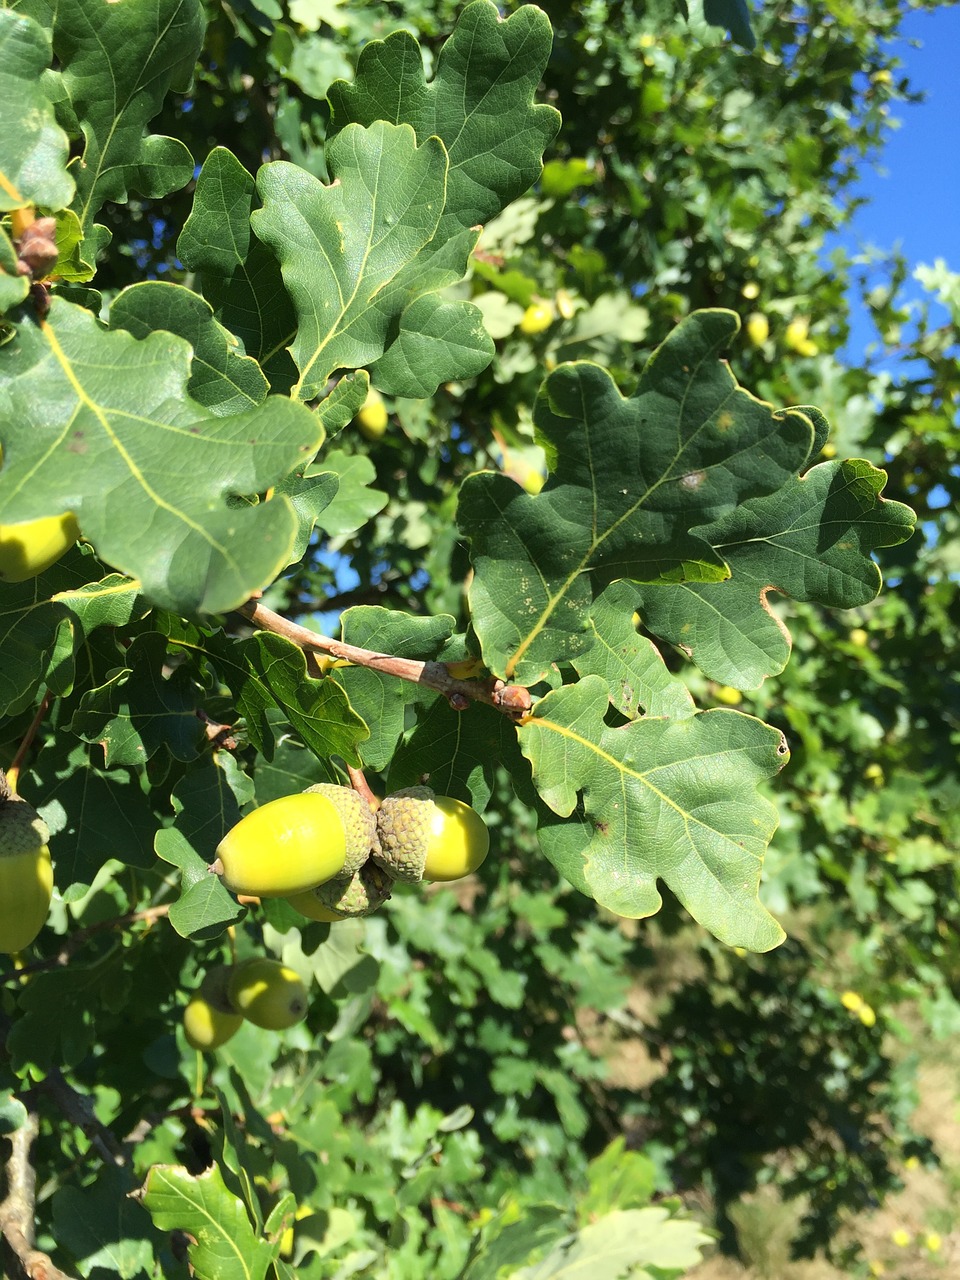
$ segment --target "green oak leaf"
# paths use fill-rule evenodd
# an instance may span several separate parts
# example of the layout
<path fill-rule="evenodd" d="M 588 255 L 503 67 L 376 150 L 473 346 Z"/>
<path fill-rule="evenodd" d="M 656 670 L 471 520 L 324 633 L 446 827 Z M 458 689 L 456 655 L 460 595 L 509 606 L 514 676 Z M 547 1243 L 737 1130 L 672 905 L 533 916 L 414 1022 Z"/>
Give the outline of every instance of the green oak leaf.
<path fill-rule="evenodd" d="M 582 1227 L 576 1234 L 557 1243 L 546 1257 L 513 1273 L 510 1280 L 592 1280 L 597 1275 L 627 1277 L 631 1280 L 651 1280 L 664 1273 L 673 1276 L 685 1274 L 702 1260 L 702 1250 L 713 1241 L 694 1219 L 672 1217 L 669 1209 L 661 1206 L 646 1207 L 613 1211 Z"/>
<path fill-rule="evenodd" d="M 646 628 L 683 648 L 710 678 L 744 689 L 755 688 L 768 676 L 782 672 L 790 655 L 791 639 L 784 625 L 770 609 L 766 598 L 771 592 L 836 608 L 860 607 L 875 598 L 881 587 L 881 571 L 869 555 L 874 548 L 899 544 L 912 535 L 916 518 L 908 506 L 881 497 L 887 474 L 863 460 L 823 462 L 767 497 L 749 500 L 700 532 L 725 558 L 731 569 L 731 579 L 717 584 L 643 584 L 636 593 Z"/>
<path fill-rule="evenodd" d="M 251 742 L 269 761 L 275 748 L 274 729 L 268 713 L 276 705 L 303 742 L 319 757 L 340 756 L 347 764 L 359 767 L 358 745 L 370 735 L 366 724 L 352 708 L 342 687 L 335 681 L 308 677 L 304 651 L 290 640 L 268 632 L 258 632 L 244 641 L 230 641 L 220 635 L 205 638 L 200 644 L 215 664 L 221 677 L 232 691 L 238 713 L 244 718 Z"/>
<path fill-rule="evenodd" d="M 505 715 L 492 707 L 477 702 L 462 712 L 455 711 L 444 698 L 438 698 L 418 708 L 416 724 L 401 744 L 390 762 L 389 783 L 391 791 L 418 784 L 425 776 L 436 793 L 462 799 L 480 812 L 485 808 L 494 790 L 498 769 L 505 768 L 515 782 L 530 772 L 518 750 L 516 728 Z"/>
<path fill-rule="evenodd" d="M 597 598 L 592 608 L 591 623 L 595 633 L 593 645 L 571 661 L 580 677 L 592 674 L 600 675 L 607 684 L 611 705 L 627 719 L 635 719 L 641 714 L 679 718 L 693 714 L 696 708 L 687 686 L 669 672 L 658 649 L 649 639 L 638 634 L 633 618 L 640 590 L 634 583 L 618 582 L 605 589 Z"/>
<path fill-rule="evenodd" d="M 35 974 L 31 982 L 22 986 L 17 998 L 19 1012 L 4 1042 L 14 1072 L 39 1079 L 53 1070 L 73 1068 L 86 1058 L 101 1035 L 98 1016 L 117 1001 L 129 1001 L 133 974 L 123 964 L 124 950 L 119 948 L 92 964 L 72 963 L 55 971 Z"/>
<path fill-rule="evenodd" d="M 552 33 L 547 15 L 534 5 L 524 5 L 505 20 L 490 0 L 477 0 L 465 7 L 439 55 L 432 84 L 426 82 L 420 49 L 411 35 L 404 30 L 365 45 L 361 51 L 353 84 L 337 81 L 327 94 L 333 113 L 332 127 L 335 132 L 352 123 L 369 126 L 382 119 L 412 125 L 419 144 L 437 136 L 448 150 L 450 169 L 440 235 L 444 242 L 456 229 L 467 230 L 488 222 L 539 178 L 543 151 L 556 134 L 561 119 L 554 108 L 533 101 L 552 48 Z"/>
<path fill-rule="evenodd" d="M 85 239 L 84 256 L 92 275 L 97 253 L 109 243 L 110 231 L 92 221 L 107 200 L 125 204 L 131 189 L 148 198 L 160 198 L 185 185 L 193 177 L 194 162 L 184 143 L 169 137 L 145 134 L 146 125 L 160 110 L 169 89 L 188 89 L 206 29 L 202 0 L 142 0 L 137 5 L 110 3 L 106 0 L 60 0 L 52 9 L 46 0 L 21 0 L 20 10 L 53 27 L 53 51 L 61 68 L 56 79 L 75 119 L 83 122 L 83 151 L 69 166 L 77 187 L 72 207 L 80 219 Z"/>
<path fill-rule="evenodd" d="M 149 1223 L 141 1206 L 130 1198 L 129 1173 L 105 1163 L 91 1187 L 60 1186 L 52 1198 L 53 1231 L 56 1239 L 77 1261 L 77 1267 L 82 1277 L 116 1275 L 119 1280 L 139 1280 L 151 1270 L 156 1253 L 164 1244 L 163 1238 Z"/>
<path fill-rule="evenodd" d="M 97 581 L 87 581 L 86 573 L 81 580 L 82 585 L 58 590 L 50 597 L 53 601 L 66 607 L 74 618 L 82 635 L 87 638 L 98 626 L 121 627 L 133 620 L 143 617 L 148 611 L 148 605 L 143 599 L 138 582 L 111 572 Z M 88 575 L 90 570 L 101 571 L 94 557 L 78 557 L 79 564 L 86 565 Z M 62 560 L 58 567 L 62 570 L 66 564 Z"/>
<path fill-rule="evenodd" d="M 258 361 L 274 392 L 287 393 L 296 379 L 296 371 L 287 348 L 296 331 L 296 314 L 284 287 L 277 260 L 251 230 L 250 215 L 256 201 L 254 180 L 230 151 L 217 146 L 206 157 L 197 180 L 192 209 L 178 240 L 177 253 L 186 266 L 197 273 L 204 296 L 212 306 L 217 320 L 238 338 L 244 352 Z"/>
<path fill-rule="evenodd" d="M 375 365 L 390 344 L 402 343 L 404 358 L 395 357 L 390 376 L 375 375 L 379 386 L 394 394 L 422 397 L 431 394 L 443 380 L 480 372 L 494 354 L 478 311 L 470 303 L 442 301 L 435 292 L 462 279 L 465 263 L 445 246 L 433 244 L 444 208 L 448 163 L 444 145 L 434 136 L 418 146 L 412 128 L 379 121 L 367 128 L 351 124 L 326 145 L 326 158 L 333 181 L 328 187 L 300 167 L 282 161 L 262 166 L 256 184 L 264 206 L 250 216 L 255 233 L 275 251 L 298 318 L 298 330 L 290 349 L 300 374 L 294 393 L 304 400 L 319 395 L 335 370 Z M 422 361 L 424 343 L 429 345 L 429 360 Z"/>
<path fill-rule="evenodd" d="M 169 282 L 148 281 L 125 288 L 111 303 L 108 322 L 112 329 L 123 329 L 141 340 L 157 329 L 179 335 L 191 344 L 193 355 L 187 393 L 216 416 L 229 416 L 255 407 L 265 401 L 269 385 L 256 360 L 238 351 L 236 339 L 215 320 L 210 304 L 193 291 Z"/>
<path fill-rule="evenodd" d="M 168 657 L 165 637 L 154 632 L 136 636 L 126 653 L 127 667 L 115 672 L 106 685 L 88 690 L 83 696 L 70 724 L 71 731 L 88 743 L 101 743 L 108 768 L 118 765 L 142 765 L 159 750 L 167 750 L 174 759 L 190 762 L 196 758 L 205 739 L 200 716 L 200 694 L 194 673 L 185 665 L 166 671 Z"/>
<path fill-rule="evenodd" d="M 531 684 L 544 677 L 551 663 L 586 652 L 592 644 L 591 610 L 594 597 L 613 580 L 717 582 L 729 576 L 728 565 L 697 528 L 723 515 L 747 499 L 774 492 L 794 476 L 810 453 L 814 432 L 810 418 L 796 410 L 777 411 L 739 386 L 720 354 L 736 333 L 740 322 L 731 311 L 697 311 L 681 322 L 646 362 L 635 395 L 624 399 L 607 371 L 586 361 L 560 366 L 545 380 L 533 411 L 538 441 L 545 449 L 550 473 L 542 493 L 532 497 L 503 474 L 483 473 L 468 477 L 461 489 L 458 519 L 461 531 L 470 541 L 475 574 L 469 593 L 473 619 L 487 667 L 505 678 Z"/>
<path fill-rule="evenodd" d="M 316 468 L 334 472 L 338 479 L 337 492 L 330 504 L 318 515 L 317 522 L 329 536 L 334 537 L 356 532 L 384 508 L 390 499 L 387 493 L 370 487 L 376 476 L 376 468 L 367 456 L 362 454 L 350 454 L 342 450 L 330 450 L 325 452 Z M 310 466 L 305 473 L 307 478 L 315 468 Z"/>
<path fill-rule="evenodd" d="M 53 106 L 43 90 L 41 76 L 51 62 L 50 35 L 32 17 L 5 9 L 0 11 L 0 100 L 4 105 L 3 127 L 0 131 L 0 211 L 6 212 L 33 204 L 48 210 L 58 210 L 69 204 L 74 194 L 74 182 L 67 172 L 69 141 L 57 123 Z"/>
<path fill-rule="evenodd" d="M 407 706 L 432 692 L 414 684 L 366 667 L 334 668 L 329 678 L 342 686 L 351 705 L 370 728 L 370 737 L 359 746 L 364 766 L 380 771 L 389 764 L 404 729 Z M 455 622 L 452 616 L 418 617 L 377 606 L 359 606 L 346 610 L 341 617 L 342 640 L 346 643 L 396 657 L 417 660 L 432 660 L 452 634 Z"/>
<path fill-rule="evenodd" d="M 752 717 L 734 711 L 714 710 L 681 719 L 644 718 L 615 729 L 604 724 L 609 692 L 602 678 L 589 674 L 577 684 L 545 695 L 519 729 L 520 747 L 531 762 L 535 787 L 555 817 L 543 813 L 538 835 L 545 855 L 573 885 L 615 913 L 633 918 L 650 917 L 662 906 L 656 880 L 662 879 L 693 917 L 723 942 L 756 951 L 767 951 L 783 940 L 783 931 L 757 899 L 764 852 L 778 822 L 775 809 L 758 789 L 783 766 L 789 755 L 782 733 Z"/>
<path fill-rule="evenodd" d="M 157 1165 L 149 1170 L 140 1197 L 159 1230 L 186 1232 L 192 1239 L 187 1256 L 197 1280 L 262 1280 L 279 1252 L 280 1238 L 271 1243 L 255 1233 L 242 1200 L 227 1189 L 220 1168 L 215 1163 L 196 1177 L 181 1167 Z"/>
<path fill-rule="evenodd" d="M 172 798 L 176 817 L 174 824 L 155 833 L 156 855 L 179 868 L 181 873 L 180 896 L 170 909 L 170 923 L 182 937 L 216 937 L 245 913 L 223 886 L 218 876 L 210 873 L 209 866 L 220 840 L 240 819 L 239 803 L 252 795 L 252 786 L 227 753 L 221 753 L 201 767 L 194 767 L 175 788 Z"/>
<path fill-rule="evenodd" d="M 123 767 L 106 768 L 101 747 L 78 743 L 70 734 L 60 734 L 41 750 L 30 770 L 30 794 L 44 799 L 36 805 L 51 830 L 50 850 L 54 861 L 57 888 L 69 900 L 80 895 L 91 883 L 106 859 L 114 858 L 129 866 L 144 869 L 154 865 L 153 844 L 159 821 L 144 793 L 138 770 Z"/>
<path fill-rule="evenodd" d="M 355 417 L 363 405 L 369 391 L 370 383 L 366 370 L 356 370 L 339 378 L 329 393 L 317 406 L 316 411 L 323 425 L 328 439 L 337 434 Z"/>
<path fill-rule="evenodd" d="M 340 480 L 336 472 L 326 467 L 315 466 L 293 472 L 277 484 L 275 493 L 285 496 L 290 502 L 298 518 L 298 532 L 290 554 L 290 563 L 295 564 L 304 556 L 318 519 L 335 500 L 338 492 Z"/>
<path fill-rule="evenodd" d="M 489 0 L 478 0 L 464 9 L 450 38 L 441 49 L 432 83 L 426 83 L 420 49 L 412 36 L 402 31 L 363 46 L 353 85 L 338 80 L 329 90 L 334 132 L 359 124 L 369 128 L 382 120 L 411 125 L 421 146 L 438 137 L 449 155 L 449 171 L 442 214 L 435 237 L 419 254 L 416 271 L 425 282 L 434 273 L 451 284 L 465 275 L 480 227 L 526 190 L 540 176 L 542 153 L 557 131 L 560 115 L 551 107 L 533 101 L 549 55 L 553 36 L 546 16 L 536 6 L 525 5 L 504 21 Z M 395 340 L 371 367 L 377 385 L 398 395 L 428 396 L 440 381 L 482 370 L 492 355 L 492 346 L 477 330 L 478 308 L 440 299 L 433 293 L 418 298 L 405 313 Z"/>
<path fill-rule="evenodd" d="M 4 656 L 0 668 L 0 716 L 13 716 L 31 704 L 41 682 L 60 694 L 68 691 L 73 679 L 74 626 L 68 610 L 62 603 L 52 600 L 47 585 L 48 573 L 22 583 L 4 584 L 0 606 L 0 647 Z M 59 674 L 51 681 L 54 671 Z"/>
<path fill-rule="evenodd" d="M 141 582 L 145 595 L 180 614 L 232 609 L 272 580 L 288 562 L 299 524 L 290 503 L 281 496 L 252 506 L 231 500 L 237 496 L 263 493 L 319 448 L 323 428 L 306 408 L 282 397 L 270 397 L 260 406 L 227 418 L 214 416 L 187 395 L 191 349 L 183 339 L 158 331 L 139 342 L 123 330 L 108 332 L 84 309 L 54 298 L 47 322 L 21 324 L 16 340 L 0 348 L 0 419 L 4 464 L 0 474 L 0 504 L 11 523 L 71 509 L 101 557 Z"/>

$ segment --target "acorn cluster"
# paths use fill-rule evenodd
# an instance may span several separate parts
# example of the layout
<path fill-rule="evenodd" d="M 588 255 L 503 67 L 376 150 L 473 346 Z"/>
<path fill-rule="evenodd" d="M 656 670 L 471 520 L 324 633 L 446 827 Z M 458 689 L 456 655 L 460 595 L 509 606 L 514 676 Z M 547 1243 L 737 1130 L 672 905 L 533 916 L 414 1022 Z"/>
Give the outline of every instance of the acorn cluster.
<path fill-rule="evenodd" d="M 242 895 L 286 898 L 304 917 L 329 923 L 370 914 L 388 900 L 395 882 L 451 881 L 468 875 L 482 863 L 489 849 L 489 834 L 480 816 L 468 804 L 421 786 L 398 791 L 384 798 L 375 812 L 357 791 L 331 784 L 318 784 L 299 794 L 280 798 L 250 812 L 220 842 L 213 868 L 230 891 Z"/>
<path fill-rule="evenodd" d="M 235 965 L 218 965 L 207 972 L 198 991 L 187 1004 L 183 1017 L 184 1032 L 189 1046 L 207 1052 L 226 1043 L 239 1029 L 244 1020 L 265 1029 L 277 1031 L 289 1028 L 304 1019 L 308 1009 L 308 995 L 306 987 L 296 972 L 278 961 L 257 956 Z"/>

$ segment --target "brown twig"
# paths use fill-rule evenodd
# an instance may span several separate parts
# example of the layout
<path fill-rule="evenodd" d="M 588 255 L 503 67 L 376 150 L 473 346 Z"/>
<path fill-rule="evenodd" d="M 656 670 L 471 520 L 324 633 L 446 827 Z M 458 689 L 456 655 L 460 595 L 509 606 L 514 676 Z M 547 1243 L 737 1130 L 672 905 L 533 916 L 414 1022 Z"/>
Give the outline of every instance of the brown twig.
<path fill-rule="evenodd" d="M 454 678 L 444 662 L 408 659 L 365 649 L 323 636 L 288 620 L 252 599 L 239 608 L 238 612 L 262 629 L 281 635 L 302 648 L 317 650 L 336 659 L 377 671 L 430 688 L 445 697 L 455 710 L 465 710 L 471 702 L 480 702 L 492 706 L 515 720 L 530 710 L 532 700 L 529 691 L 520 685 L 509 686 L 497 678 L 469 680 Z"/>
<path fill-rule="evenodd" d="M 16 795 L 19 775 L 23 762 L 43 721 L 52 700 L 52 694 L 47 690 L 44 694 L 36 712 L 22 739 L 12 762 L 7 771 L 6 782 L 11 792 Z"/>
<path fill-rule="evenodd" d="M 371 789 L 362 770 L 348 765 L 347 770 L 353 790 L 358 793 L 375 813 L 379 808 L 381 801 Z"/>
<path fill-rule="evenodd" d="M 51 1260 L 48 1255 L 34 1248 L 35 1172 L 30 1162 L 30 1151 L 39 1130 L 38 1116 L 31 1112 L 24 1123 L 9 1136 L 11 1151 L 6 1163 L 6 1195 L 0 1207 L 0 1232 L 17 1259 L 24 1275 L 30 1280 L 71 1280 Z"/>

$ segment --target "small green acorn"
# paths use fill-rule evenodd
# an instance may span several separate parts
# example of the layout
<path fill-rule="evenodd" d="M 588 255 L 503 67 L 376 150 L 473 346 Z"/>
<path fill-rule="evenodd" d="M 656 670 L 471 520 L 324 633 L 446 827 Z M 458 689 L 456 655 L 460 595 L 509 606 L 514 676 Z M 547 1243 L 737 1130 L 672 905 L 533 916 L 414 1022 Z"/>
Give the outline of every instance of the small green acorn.
<path fill-rule="evenodd" d="M 377 828 L 380 848 L 372 854 L 373 858 L 393 879 L 407 883 L 425 881 L 449 881 L 461 878 L 476 870 L 484 860 L 489 850 L 489 833 L 480 815 L 468 805 L 452 797 L 436 795 L 430 787 L 420 786 L 400 790 L 385 798 L 377 814 Z"/>

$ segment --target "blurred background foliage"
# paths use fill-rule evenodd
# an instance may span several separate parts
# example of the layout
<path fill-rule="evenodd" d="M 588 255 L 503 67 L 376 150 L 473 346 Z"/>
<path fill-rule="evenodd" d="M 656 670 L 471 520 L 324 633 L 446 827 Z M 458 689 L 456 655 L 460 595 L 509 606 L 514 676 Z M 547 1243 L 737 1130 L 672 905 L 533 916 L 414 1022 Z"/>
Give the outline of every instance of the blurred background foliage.
<path fill-rule="evenodd" d="M 648 354 L 677 320 L 699 306 L 731 307 L 745 323 L 730 363 L 742 384 L 779 405 L 817 403 L 833 424 L 829 455 L 864 457 L 889 471 L 888 495 L 917 509 L 923 534 L 880 555 L 887 585 L 877 603 L 844 616 L 771 598 L 771 609 L 789 614 L 796 647 L 785 673 L 750 693 L 711 684 L 677 653 L 667 656 L 703 705 L 737 705 L 784 729 L 794 754 L 775 791 L 783 819 L 769 854 L 762 896 L 792 937 L 777 953 L 737 956 L 690 927 L 674 903 L 654 922 L 618 922 L 562 883 L 539 856 L 529 817 L 502 782 L 489 808 L 496 853 L 464 888 L 399 896 L 366 925 L 295 927 L 278 913 L 252 914 L 237 941 L 241 953 L 265 947 L 315 978 L 321 990 L 306 1024 L 279 1038 L 246 1026 L 214 1060 L 199 1062 L 175 1032 L 179 1003 L 225 948 L 188 946 L 169 927 L 119 935 L 98 925 L 155 900 L 162 875 L 108 864 L 87 897 L 60 910 L 59 929 L 81 931 L 69 971 L 35 976 L 11 1051 L 18 1069 L 34 1064 L 40 1093 L 65 1075 L 94 1105 L 85 1128 L 65 1118 L 39 1140 L 48 1241 L 85 1259 L 82 1224 L 115 1204 L 110 1148 L 137 1133 L 131 1178 L 160 1161 L 251 1170 L 264 1214 L 288 1189 L 302 1208 L 291 1255 L 299 1276 L 457 1277 L 480 1238 L 489 1246 L 516 1221 L 590 1221 L 598 1158 L 610 1142 L 639 1181 L 621 1207 L 679 1193 L 731 1254 L 745 1249 L 745 1208 L 760 1187 L 800 1206 L 783 1255 L 827 1254 L 847 1275 L 872 1275 L 857 1224 L 904 1183 L 906 1169 L 959 1159 L 913 1125 L 919 1051 L 960 1037 L 958 691 L 957 499 L 960 279 L 941 266 L 921 281 L 952 313 L 948 327 L 901 299 L 905 264 L 891 257 L 887 284 L 866 293 L 880 353 L 896 351 L 897 363 L 852 362 L 844 351 L 856 264 L 824 242 L 852 216 L 857 170 L 875 156 L 899 104 L 913 95 L 896 59 L 901 0 L 772 3 L 756 13 L 752 55 L 668 1 L 558 0 L 548 10 L 557 38 L 542 92 L 565 119 L 539 185 L 486 229 L 464 292 L 482 307 L 498 356 L 476 381 L 446 385 L 432 401 L 391 401 L 382 436 L 348 425 L 333 445 L 373 467 L 384 506 L 361 534 L 312 545 L 299 568 L 271 589 L 268 604 L 329 632 L 342 608 L 372 603 L 461 617 L 465 558 L 452 522 L 458 482 L 476 468 L 499 467 L 534 490 L 543 469 L 530 412 L 543 373 L 564 359 L 597 358 L 629 392 Z M 361 45 L 404 26 L 434 59 L 461 6 L 451 0 L 351 5 L 335 0 L 210 0 L 206 47 L 191 96 L 172 100 L 153 128 L 184 139 L 198 163 L 222 142 L 251 170 L 283 155 L 322 177 L 329 83 L 350 75 Z M 97 280 L 106 296 L 143 277 L 189 281 L 174 252 L 192 194 L 107 210 L 115 242 Z M 175 1241 L 156 1239 L 165 1275 L 187 1274 Z"/>

